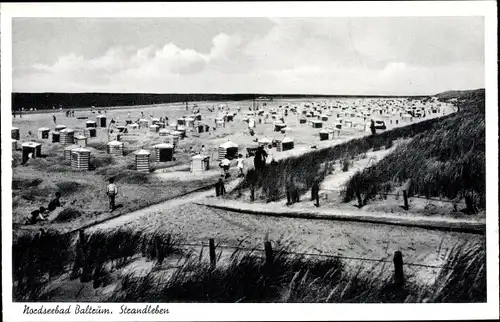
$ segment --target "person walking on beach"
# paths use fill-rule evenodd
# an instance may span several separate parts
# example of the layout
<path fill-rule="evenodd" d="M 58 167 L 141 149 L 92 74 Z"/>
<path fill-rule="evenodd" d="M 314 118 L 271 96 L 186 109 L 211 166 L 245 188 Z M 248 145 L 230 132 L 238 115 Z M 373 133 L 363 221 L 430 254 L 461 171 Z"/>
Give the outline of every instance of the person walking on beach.
<path fill-rule="evenodd" d="M 230 165 L 230 160 L 225 157 L 219 164 L 219 166 L 222 170 L 223 174 L 222 175 L 226 178 L 230 177 L 229 171 Z"/>
<path fill-rule="evenodd" d="M 109 202 L 110 212 L 112 212 L 115 208 L 115 199 L 118 192 L 118 188 L 117 187 L 114 183 L 114 178 L 110 178 L 109 180 L 109 184 L 106 191 L 109 198 Z"/>

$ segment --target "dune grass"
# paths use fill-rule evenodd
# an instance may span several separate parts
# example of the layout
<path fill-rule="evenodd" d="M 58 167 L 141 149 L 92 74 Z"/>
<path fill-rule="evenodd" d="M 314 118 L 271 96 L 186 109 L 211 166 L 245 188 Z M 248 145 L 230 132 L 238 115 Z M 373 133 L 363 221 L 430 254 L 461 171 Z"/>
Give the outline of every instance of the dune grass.
<path fill-rule="evenodd" d="M 78 237 L 51 232 L 40 235 L 19 236 L 14 240 L 13 251 L 13 287 L 14 301 L 51 301 L 50 296 L 42 291 L 50 280 L 67 273 L 83 282 L 92 282 L 96 289 L 111 283 L 119 284 L 110 296 L 103 295 L 102 301 L 117 302 L 226 302 L 361 303 L 444 302 L 486 302 L 486 254 L 484 241 L 468 242 L 456 245 L 447 255 L 434 283 L 423 283 L 413 277 L 414 270 L 405 269 L 406 282 L 404 286 L 394 285 L 392 278 L 392 263 L 379 263 L 363 262 L 354 268 L 343 259 L 335 257 L 327 258 L 292 254 L 290 245 L 275 244 L 273 262 L 267 262 L 260 251 L 234 250 L 228 260 L 220 261 L 214 269 L 202 256 L 203 250 L 198 253 L 182 248 L 182 238 L 166 233 L 123 230 L 97 231 L 85 237 L 81 244 Z M 113 281 L 110 274 L 126 267 L 138 255 L 156 262 L 155 269 L 144 275 L 129 272 Z M 181 256 L 176 267 L 160 265 L 173 255 Z"/>
<path fill-rule="evenodd" d="M 139 277 L 129 274 L 122 279 L 118 288 L 108 301 L 173 302 L 220 302 L 224 303 L 245 302 L 340 303 L 394 303 L 437 302 L 486 302 L 486 290 L 485 259 L 484 244 L 463 244 L 455 248 L 448 256 L 448 268 L 441 271 L 436 281 L 430 285 L 418 283 L 409 273 L 406 277 L 406 283 L 402 286 L 396 285 L 392 279 L 392 265 L 384 264 L 373 265 L 369 263 L 356 269 L 345 265 L 341 258 L 322 259 L 285 254 L 276 256 L 271 266 L 267 264 L 261 255 L 253 252 L 233 255 L 230 264 L 213 269 L 206 263 L 201 263 L 194 257 L 169 275 L 152 272 L 144 276 Z"/>
<path fill-rule="evenodd" d="M 13 297 L 15 301 L 36 301 L 43 297 L 43 288 L 52 280 L 69 272 L 71 279 L 79 278 L 84 282 L 96 279 L 95 274 L 99 273 L 101 278 L 108 273 L 104 267 L 107 263 L 112 270 L 124 266 L 133 257 L 139 254 L 160 263 L 171 254 L 182 253 L 182 249 L 178 246 L 179 238 L 168 233 L 155 231 L 147 233 L 120 229 L 112 231 L 96 231 L 88 235 L 79 236 L 79 233 L 61 233 L 56 230 L 51 230 L 19 233 L 14 236 L 12 251 L 13 283 Z"/>
<path fill-rule="evenodd" d="M 479 108 L 462 108 L 461 112 L 442 120 L 439 127 L 435 127 L 415 136 L 410 142 L 399 146 L 378 163 L 355 174 L 346 184 L 343 196 L 345 202 L 355 199 L 357 194 L 361 195 L 365 203 L 379 194 L 406 184 L 409 196 L 418 195 L 428 197 L 443 197 L 451 200 L 460 199 L 467 197 L 472 199 L 475 206 L 484 209 L 485 205 L 486 164 L 485 151 L 485 122 L 484 117 Z"/>
<path fill-rule="evenodd" d="M 74 242 L 73 236 L 62 234 L 56 231 L 45 231 L 47 232 L 25 233 L 14 237 L 12 249 L 13 292 L 13 299 L 19 301 L 36 301 L 44 285 L 52 278 L 60 275 L 73 260 L 73 255 L 72 246 Z"/>
<path fill-rule="evenodd" d="M 379 150 L 385 147 L 392 145 L 394 140 L 410 138 L 434 128 L 440 127 L 442 122 L 452 117 L 452 114 L 444 117 L 427 120 L 406 126 L 393 129 L 382 133 L 351 140 L 347 142 L 330 147 L 305 153 L 299 156 L 282 159 L 267 165 L 265 172 L 258 172 L 254 170 L 249 170 L 245 178 L 234 191 L 254 188 L 256 193 L 256 198 L 260 198 L 266 201 L 275 201 L 284 198 L 286 193 L 286 187 L 291 185 L 295 187 L 300 193 L 304 193 L 311 189 L 314 183 L 323 181 L 328 173 L 328 167 L 324 167 L 326 163 L 336 160 L 342 161 L 342 169 L 349 169 L 349 162 L 359 155 L 365 153 L 370 150 Z"/>

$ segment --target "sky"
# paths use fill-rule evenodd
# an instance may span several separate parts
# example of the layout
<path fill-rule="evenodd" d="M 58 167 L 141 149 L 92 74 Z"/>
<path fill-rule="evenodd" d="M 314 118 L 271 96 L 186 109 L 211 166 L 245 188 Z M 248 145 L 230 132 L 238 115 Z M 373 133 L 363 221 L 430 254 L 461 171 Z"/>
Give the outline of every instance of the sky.
<path fill-rule="evenodd" d="M 485 86 L 484 55 L 484 17 L 366 17 L 348 18 L 340 17 L 310 18 L 12 18 L 13 92 L 106 92 L 161 93 L 236 93 L 370 95 L 430 95 L 448 90 L 481 88 Z"/>

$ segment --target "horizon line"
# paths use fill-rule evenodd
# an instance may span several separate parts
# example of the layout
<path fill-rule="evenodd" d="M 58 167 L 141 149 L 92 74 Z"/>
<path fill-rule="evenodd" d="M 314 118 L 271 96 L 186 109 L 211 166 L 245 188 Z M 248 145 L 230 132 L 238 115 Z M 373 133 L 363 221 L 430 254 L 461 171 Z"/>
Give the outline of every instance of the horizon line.
<path fill-rule="evenodd" d="M 330 94 L 308 93 L 251 93 L 247 92 L 235 93 L 198 92 L 188 93 L 169 93 L 147 92 L 98 92 L 94 91 L 82 92 L 56 92 L 52 91 L 36 92 L 11 92 L 11 94 L 107 94 L 111 94 L 118 95 L 116 94 L 139 95 L 243 95 L 266 96 L 312 96 L 335 97 L 399 97 L 422 96 L 433 96 L 447 92 L 460 91 L 465 91 L 486 90 L 482 86 L 481 88 L 461 89 L 458 90 L 454 89 L 447 90 L 431 94 Z"/>

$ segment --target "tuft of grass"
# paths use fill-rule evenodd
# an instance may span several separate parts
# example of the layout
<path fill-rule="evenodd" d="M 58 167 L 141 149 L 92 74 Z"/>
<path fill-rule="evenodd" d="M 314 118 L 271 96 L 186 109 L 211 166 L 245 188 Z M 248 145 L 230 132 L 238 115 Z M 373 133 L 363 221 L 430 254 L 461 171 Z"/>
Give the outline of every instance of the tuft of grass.
<path fill-rule="evenodd" d="M 350 161 L 346 158 L 347 159 L 342 160 L 342 170 L 343 172 L 347 172 L 349 169 L 350 165 Z"/>
<path fill-rule="evenodd" d="M 202 253 L 198 256 L 181 251 L 180 239 L 168 233 L 158 231 L 150 233 L 122 229 L 113 231 L 97 231 L 86 237 L 84 244 L 75 243 L 73 237 L 55 232 L 48 232 L 41 236 L 34 234 L 15 237 L 13 244 L 13 261 L 14 301 L 50 300 L 50 296 L 41 291 L 48 281 L 68 271 L 71 264 L 78 262 L 73 255 L 76 249 L 81 249 L 80 263 L 87 268 L 87 279 L 94 279 L 94 286 L 99 287 L 98 279 L 105 279 L 110 270 L 122 268 L 139 254 L 156 262 L 159 268 L 139 277 L 132 272 L 120 278 L 118 287 L 106 301 L 121 302 L 243 302 L 339 303 L 469 302 L 486 302 L 486 254 L 484 241 L 461 243 L 450 250 L 445 261 L 445 266 L 439 273 L 435 282 L 431 284 L 419 284 L 408 272 L 405 285 L 401 287 L 394 284 L 384 262 L 374 265 L 365 263 L 356 268 L 348 265 L 341 259 L 336 257 L 328 258 L 291 254 L 289 245 L 275 244 L 273 261 L 268 263 L 260 251 L 235 250 L 227 262 L 220 261 L 214 269 L 203 258 Z M 169 265 L 161 266 L 164 260 L 173 254 L 181 254 L 177 266 L 173 268 Z"/>
<path fill-rule="evenodd" d="M 113 160 L 112 156 L 108 155 L 101 155 L 97 154 L 99 155 L 92 156 L 89 163 L 91 163 L 89 165 L 90 169 L 96 169 L 108 166 L 112 164 L 113 164 Z"/>
<path fill-rule="evenodd" d="M 141 277 L 129 274 L 123 278 L 117 290 L 109 300 L 120 302 L 136 301 L 147 302 L 245 302 L 250 303 L 265 302 L 314 303 L 396 303 L 421 302 L 484 302 L 486 298 L 485 252 L 484 244 L 479 243 L 471 246 L 459 245 L 449 253 L 446 271 L 440 273 L 436 282 L 430 285 L 417 283 L 409 273 L 404 286 L 399 286 L 393 283 L 391 274 L 387 274 L 386 264 L 349 268 L 338 258 L 321 259 L 287 254 L 278 252 L 271 266 L 267 264 L 262 256 L 254 251 L 233 254 L 228 265 L 220 265 L 214 269 L 198 258 L 191 257 L 182 265 L 169 274 L 153 272 Z"/>
<path fill-rule="evenodd" d="M 38 178 L 33 179 L 17 178 L 13 178 L 12 181 L 12 189 L 19 190 L 24 190 L 32 187 L 36 187 L 40 185 L 43 181 L 42 179 Z"/>
<path fill-rule="evenodd" d="M 114 176 L 115 180 L 120 183 L 135 184 L 144 184 L 149 182 L 149 178 L 147 173 L 128 170 L 129 171 L 123 171 Z"/>
<path fill-rule="evenodd" d="M 83 214 L 79 209 L 71 208 L 72 207 L 63 209 L 53 221 L 56 222 L 68 222 L 74 219 L 79 218 L 83 216 Z"/>
<path fill-rule="evenodd" d="M 90 142 L 86 145 L 89 147 L 100 151 L 107 151 L 107 143 L 101 141 L 98 141 L 94 142 Z"/>
<path fill-rule="evenodd" d="M 56 184 L 57 188 L 61 191 L 62 191 L 66 194 L 71 194 L 76 192 L 82 189 L 82 185 L 79 183 L 75 181 L 61 181 Z"/>
<path fill-rule="evenodd" d="M 64 273 L 73 259 L 73 255 L 72 248 L 73 240 L 72 236 L 54 231 L 47 231 L 42 233 L 36 232 L 37 233 L 29 232 L 14 238 L 12 248 L 13 291 L 13 301 L 36 301 L 40 295 L 41 290 L 49 279 Z"/>
<path fill-rule="evenodd" d="M 431 287 L 422 289 L 418 299 L 428 302 L 450 302 L 463 303 L 486 302 L 486 292 L 487 288 L 486 279 L 486 247 L 484 242 L 474 243 L 470 242 L 456 245 L 448 252 L 446 268 L 443 268 L 439 273 L 435 282 Z"/>

